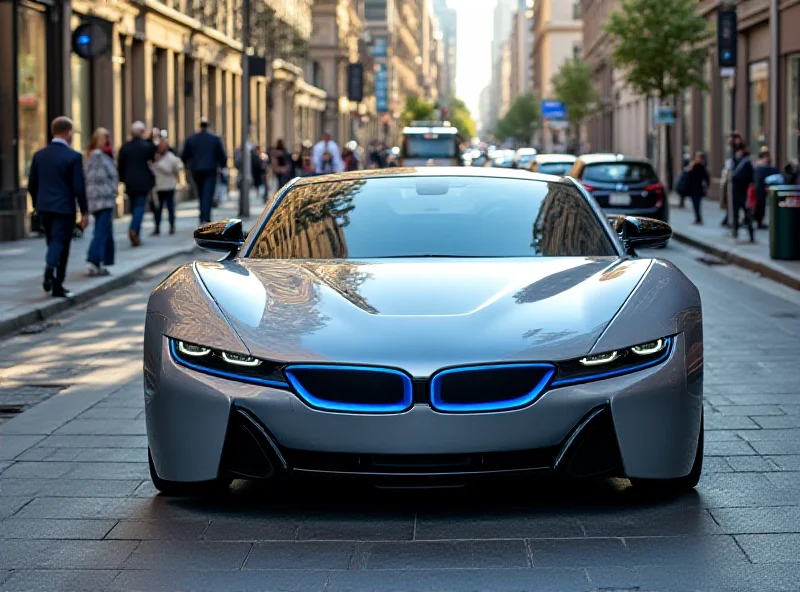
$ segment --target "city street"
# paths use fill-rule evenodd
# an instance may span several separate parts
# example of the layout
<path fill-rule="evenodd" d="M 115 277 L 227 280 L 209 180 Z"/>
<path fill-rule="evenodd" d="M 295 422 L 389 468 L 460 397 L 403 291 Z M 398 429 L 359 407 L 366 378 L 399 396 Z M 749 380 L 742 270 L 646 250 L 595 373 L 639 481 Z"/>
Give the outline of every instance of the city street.
<path fill-rule="evenodd" d="M 705 468 L 697 492 L 668 501 L 637 496 L 624 480 L 562 486 L 547 481 L 459 490 L 384 491 L 337 484 L 308 482 L 274 486 L 236 483 L 226 499 L 201 501 L 158 496 L 148 477 L 141 369 L 144 314 L 148 294 L 161 279 L 185 259 L 179 257 L 150 270 L 138 283 L 108 294 L 0 342 L 0 405 L 8 413 L 0 430 L 0 590 L 69 590 L 348 591 L 586 591 L 605 590 L 690 591 L 750 591 L 797 590 L 800 579 L 800 365 L 796 354 L 800 329 L 800 293 L 674 243 L 657 254 L 673 261 L 697 284 L 703 296 L 705 323 Z"/>

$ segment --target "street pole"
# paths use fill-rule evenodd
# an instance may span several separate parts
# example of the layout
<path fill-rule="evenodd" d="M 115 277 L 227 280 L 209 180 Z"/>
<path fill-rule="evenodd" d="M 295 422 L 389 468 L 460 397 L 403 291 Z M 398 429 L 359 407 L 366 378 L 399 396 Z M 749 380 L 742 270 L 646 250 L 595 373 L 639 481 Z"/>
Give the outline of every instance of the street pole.
<path fill-rule="evenodd" d="M 770 150 L 774 166 L 777 162 L 780 139 L 779 117 L 781 105 L 779 89 L 779 81 L 780 71 L 779 67 L 780 55 L 780 20 L 779 0 L 770 0 L 770 9 L 771 51 L 769 82 L 770 86 L 769 92 L 770 116 L 769 138 Z"/>
<path fill-rule="evenodd" d="M 733 195 L 733 172 L 735 169 L 735 164 L 736 148 L 733 142 L 730 142 L 730 156 L 732 164 L 732 168 L 729 172 L 728 187 L 728 220 L 731 231 L 731 236 L 735 238 L 737 233 L 737 225 L 734 220 L 734 216 L 739 214 L 734 210 Z M 731 115 L 730 113 L 731 126 L 730 133 L 736 130 L 736 72 L 729 78 L 731 99 Z"/>
<path fill-rule="evenodd" d="M 241 93 L 241 131 L 242 137 L 241 156 L 242 170 L 238 172 L 241 176 L 239 214 L 240 218 L 250 218 L 250 206 L 249 199 L 250 195 L 251 161 L 250 152 L 247 148 L 250 128 L 250 90 L 249 61 L 250 13 L 250 0 L 242 0 L 242 70 Z"/>

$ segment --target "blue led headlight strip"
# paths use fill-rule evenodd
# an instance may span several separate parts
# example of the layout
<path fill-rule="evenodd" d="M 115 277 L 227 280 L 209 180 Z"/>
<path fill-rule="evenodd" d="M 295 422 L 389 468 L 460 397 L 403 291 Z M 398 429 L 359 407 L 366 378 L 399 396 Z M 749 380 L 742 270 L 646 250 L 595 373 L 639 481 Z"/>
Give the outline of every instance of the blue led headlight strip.
<path fill-rule="evenodd" d="M 614 377 L 640 371 L 660 364 L 669 358 L 672 352 L 674 345 L 674 338 L 668 337 L 664 339 L 666 344 L 660 355 L 638 364 L 606 371 L 599 371 L 596 373 L 583 375 L 572 378 L 567 377 L 562 379 L 556 379 L 551 385 L 552 388 L 581 384 Z"/>
<path fill-rule="evenodd" d="M 555 368 L 552 364 L 533 363 L 529 364 L 502 364 L 451 368 L 440 371 L 434 375 L 431 381 L 431 406 L 438 411 L 447 412 L 456 412 L 465 413 L 503 411 L 523 407 L 532 403 L 546 388 L 555 373 Z M 525 395 L 507 400 L 477 403 L 448 403 L 443 400 L 441 394 L 441 384 L 443 377 L 454 373 L 497 370 L 510 368 L 517 369 L 523 368 L 530 369 L 544 370 L 542 377 L 534 387 Z"/>
<path fill-rule="evenodd" d="M 288 382 L 272 380 L 233 372 L 228 372 L 204 366 L 195 362 L 191 362 L 182 357 L 177 350 L 175 339 L 169 339 L 170 350 L 173 360 L 180 365 L 193 370 L 209 375 L 241 382 L 263 386 L 282 388 L 287 389 L 289 386 Z"/>
<path fill-rule="evenodd" d="M 403 372 L 394 369 L 362 366 L 326 365 L 311 364 L 307 365 L 291 365 L 283 370 L 291 385 L 300 398 L 310 406 L 321 410 L 334 412 L 375 414 L 382 413 L 398 413 L 406 411 L 413 406 L 413 389 L 411 377 Z M 295 370 L 320 370 L 383 373 L 401 377 L 403 384 L 403 395 L 402 400 L 396 403 L 384 404 L 347 403 L 327 400 L 316 397 L 305 388 L 294 373 Z"/>

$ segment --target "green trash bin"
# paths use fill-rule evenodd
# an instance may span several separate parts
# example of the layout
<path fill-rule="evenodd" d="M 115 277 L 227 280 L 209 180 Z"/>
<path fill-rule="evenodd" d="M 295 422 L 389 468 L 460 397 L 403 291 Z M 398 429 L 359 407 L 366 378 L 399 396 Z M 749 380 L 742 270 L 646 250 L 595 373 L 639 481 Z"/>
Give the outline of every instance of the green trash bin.
<path fill-rule="evenodd" d="M 772 259 L 787 260 L 800 260 L 800 186 L 796 185 L 769 186 L 769 217 L 770 255 Z"/>

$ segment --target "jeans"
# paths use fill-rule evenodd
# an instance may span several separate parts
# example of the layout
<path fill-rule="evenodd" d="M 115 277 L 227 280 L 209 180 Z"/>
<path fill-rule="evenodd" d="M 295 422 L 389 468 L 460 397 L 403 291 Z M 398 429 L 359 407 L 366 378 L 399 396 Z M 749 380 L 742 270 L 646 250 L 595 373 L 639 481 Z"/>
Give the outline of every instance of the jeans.
<path fill-rule="evenodd" d="M 701 193 L 696 195 L 694 193 L 691 197 L 693 207 L 695 216 L 695 222 L 702 222 L 701 203 L 703 197 Z"/>
<path fill-rule="evenodd" d="M 93 213 L 95 220 L 93 239 L 90 244 L 87 256 L 87 261 L 96 265 L 101 265 L 109 266 L 114 264 L 115 250 L 113 235 L 113 208 L 107 208 Z"/>
<path fill-rule="evenodd" d="M 134 232 L 136 235 L 140 235 L 142 222 L 144 217 L 148 198 L 150 196 L 146 195 L 137 195 L 131 197 L 131 202 L 132 216 L 130 226 L 130 230 Z"/>
<path fill-rule="evenodd" d="M 200 224 L 211 222 L 211 212 L 217 179 L 216 171 L 193 171 L 192 174 L 199 194 L 200 210 Z"/>
<path fill-rule="evenodd" d="M 752 223 L 751 213 L 746 206 L 746 197 L 740 197 L 738 198 L 734 197 L 733 202 L 733 220 L 734 236 L 738 236 L 738 232 L 740 224 L 739 220 L 740 218 L 740 211 L 744 211 L 744 224 L 747 229 L 751 241 L 754 241 L 754 231 Z"/>
<path fill-rule="evenodd" d="M 55 269 L 53 285 L 54 292 L 62 287 L 65 278 L 71 242 L 76 221 L 75 214 L 61 214 L 42 212 L 41 216 L 47 244 L 46 265 Z"/>
<path fill-rule="evenodd" d="M 163 209 L 165 205 L 167 209 L 170 228 L 174 229 L 175 225 L 175 189 L 163 190 L 157 191 L 157 205 L 154 213 L 155 221 L 155 231 L 159 231 L 162 218 Z"/>

